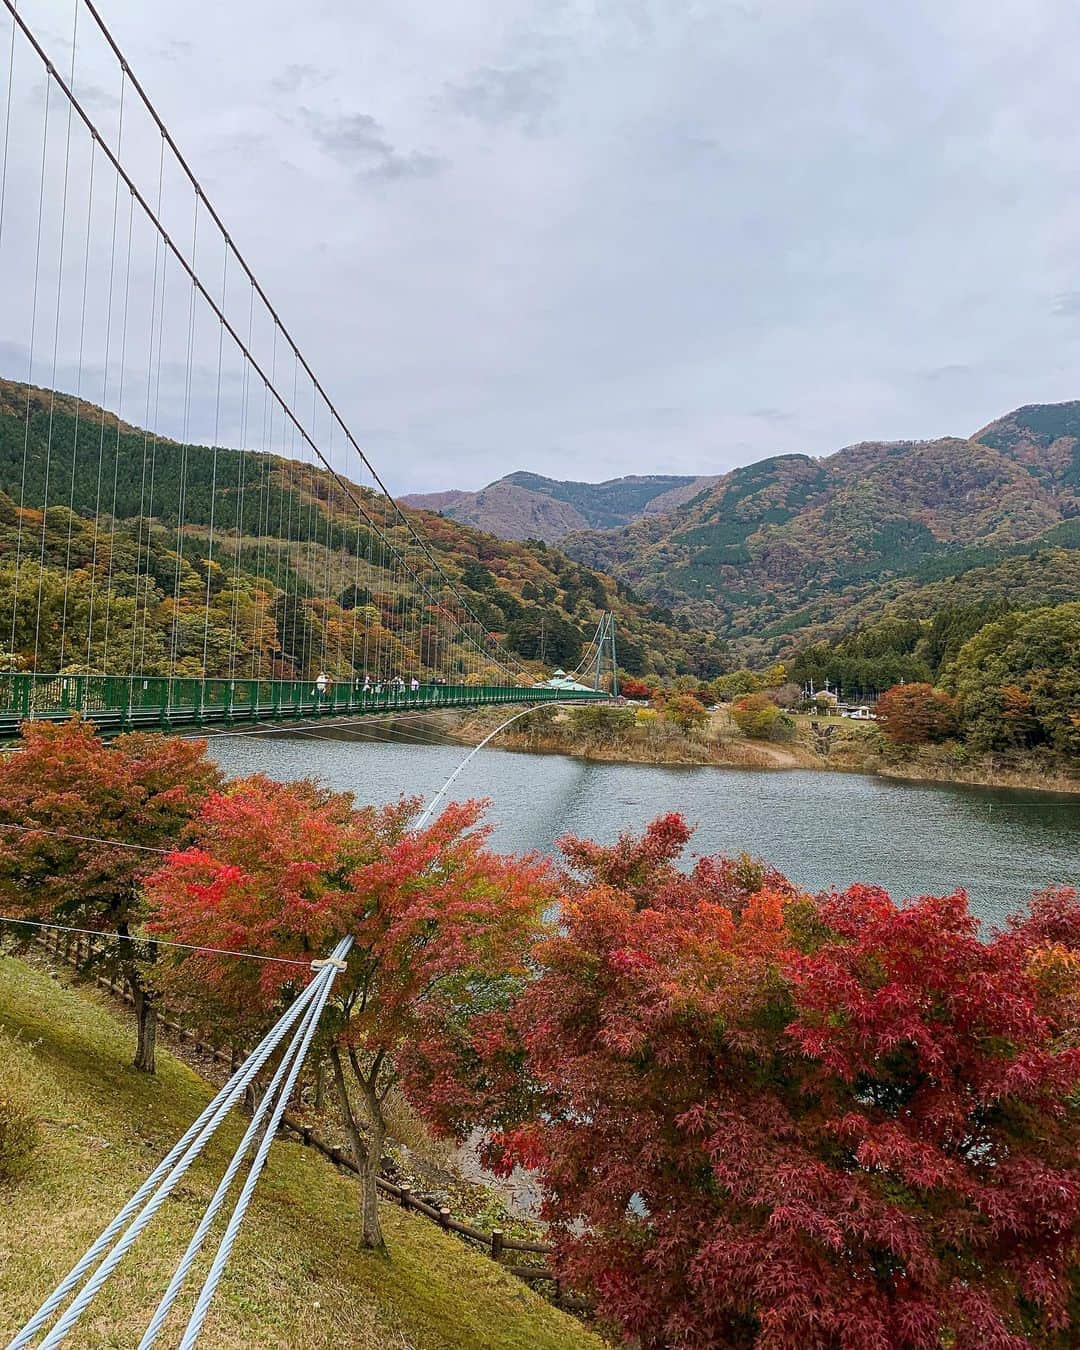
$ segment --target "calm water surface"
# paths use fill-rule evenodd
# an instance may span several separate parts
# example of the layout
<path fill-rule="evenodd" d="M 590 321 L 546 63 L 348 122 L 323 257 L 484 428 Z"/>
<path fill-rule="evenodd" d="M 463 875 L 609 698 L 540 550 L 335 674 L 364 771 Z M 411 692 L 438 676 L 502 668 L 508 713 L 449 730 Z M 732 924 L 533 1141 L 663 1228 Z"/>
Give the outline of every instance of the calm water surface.
<path fill-rule="evenodd" d="M 902 784 L 867 776 L 797 770 L 776 772 L 590 763 L 566 757 L 485 750 L 478 753 L 454 785 L 453 798 L 489 797 L 495 846 L 507 850 L 553 850 L 557 838 L 569 832 L 608 841 L 666 811 L 681 811 L 697 828 L 692 847 L 699 853 L 750 853 L 769 860 L 801 886 L 814 890 L 861 881 L 882 884 L 897 898 L 966 888 L 975 911 L 988 922 L 999 922 L 1036 890 L 1050 884 L 1080 882 L 1080 800 L 1020 792 Z M 467 752 L 457 744 L 386 743 L 364 734 L 319 732 L 214 737 L 209 750 L 230 776 L 261 771 L 282 781 L 312 775 L 367 802 L 381 802 L 404 793 L 428 797 L 439 789 Z"/>

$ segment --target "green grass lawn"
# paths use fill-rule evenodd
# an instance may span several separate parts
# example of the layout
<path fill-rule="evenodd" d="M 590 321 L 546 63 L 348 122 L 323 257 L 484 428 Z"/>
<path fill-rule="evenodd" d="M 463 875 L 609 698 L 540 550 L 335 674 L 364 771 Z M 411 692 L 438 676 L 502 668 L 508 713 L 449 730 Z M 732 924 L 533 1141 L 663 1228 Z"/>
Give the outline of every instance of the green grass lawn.
<path fill-rule="evenodd" d="M 601 1341 L 571 1317 L 555 1309 L 492 1262 L 421 1218 L 384 1205 L 383 1220 L 390 1256 L 368 1254 L 358 1244 L 357 1186 L 308 1148 L 277 1140 L 199 1342 L 208 1347 L 482 1347 L 486 1348 L 601 1347 Z M 40 1141 L 25 1176 L 0 1186 L 0 1341 L 14 1333 L 203 1107 L 212 1093 L 190 1068 L 160 1049 L 156 1079 L 130 1069 L 131 1033 L 97 994 L 64 984 L 14 959 L 0 956 L 0 1076 L 18 1071 L 33 1086 Z M 68 1342 L 81 1347 L 135 1347 L 244 1126 L 237 1115 L 178 1187 L 106 1286 Z M 217 1240 L 212 1240 L 160 1342 L 175 1345 Z"/>

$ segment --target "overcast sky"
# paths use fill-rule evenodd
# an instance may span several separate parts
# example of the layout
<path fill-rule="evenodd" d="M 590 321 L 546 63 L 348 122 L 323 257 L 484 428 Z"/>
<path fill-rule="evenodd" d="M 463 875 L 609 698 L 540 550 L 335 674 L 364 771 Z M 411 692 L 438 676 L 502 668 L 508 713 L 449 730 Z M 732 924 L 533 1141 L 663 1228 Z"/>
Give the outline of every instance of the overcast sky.
<path fill-rule="evenodd" d="M 1080 150 L 1077 145 L 1080 9 L 1072 0 L 921 0 L 879 5 L 862 0 L 411 0 L 190 0 L 182 6 L 99 0 L 101 11 L 287 323 L 395 492 L 478 486 L 516 468 L 591 481 L 631 472 L 713 473 L 778 452 L 826 453 L 852 441 L 964 434 L 1019 403 L 1080 397 Z M 41 148 L 41 104 L 30 59 L 18 51 L 0 271 L 0 369 L 26 378 L 29 310 L 14 292 L 27 289 Z M 104 125 L 115 128 L 118 82 L 82 19 L 75 85 Z M 69 60 L 73 0 L 24 0 L 20 6 L 62 66 Z M 33 379 L 50 382 L 52 300 L 41 283 Z M 61 321 L 57 379 L 72 384 L 75 318 Z M 64 311 L 76 309 L 78 241 L 67 242 Z M 58 166 L 65 110 L 52 101 L 48 161 Z M 213 343 L 191 392 L 206 421 Z M 149 271 L 135 267 L 133 287 L 150 294 Z M 10 25 L 0 10 L 0 52 L 6 59 Z M 42 256 L 51 257 L 47 206 Z"/>

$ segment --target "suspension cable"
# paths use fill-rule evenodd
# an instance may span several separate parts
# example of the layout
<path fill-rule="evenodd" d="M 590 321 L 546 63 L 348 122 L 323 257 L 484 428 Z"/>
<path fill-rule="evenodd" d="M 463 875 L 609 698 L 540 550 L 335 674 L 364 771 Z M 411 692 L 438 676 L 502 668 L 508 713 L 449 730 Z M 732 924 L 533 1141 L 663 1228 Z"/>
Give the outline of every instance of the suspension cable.
<path fill-rule="evenodd" d="M 414 831 L 424 827 L 432 816 L 438 804 L 458 777 L 471 761 L 484 747 L 510 724 L 534 711 L 539 707 L 568 706 L 565 701 L 552 701 L 532 705 L 513 714 L 479 742 L 462 760 L 424 808 L 413 825 Z"/>
<path fill-rule="evenodd" d="M 350 444 L 397 515 L 451 592 L 479 625 L 479 620 L 439 563 L 430 546 L 408 515 L 396 501 L 355 438 L 274 307 L 179 148 L 143 87 L 134 74 L 113 35 L 92 0 L 85 0 L 86 6 L 115 57 L 127 74 L 132 86 L 150 117 L 166 140 L 179 166 L 239 265 L 251 282 L 268 313 L 295 354 L 308 378 Z M 519 671 L 523 669 L 500 643 L 499 648 Z M 14 14 L 13 0 L 4 0 L 9 7 Z"/>
<path fill-rule="evenodd" d="M 315 963 L 317 974 L 120 1211 L 9 1344 L 6 1350 L 21 1350 L 45 1324 L 104 1252 L 103 1260 L 41 1343 L 40 1350 L 52 1350 L 67 1336 L 131 1246 L 193 1164 L 228 1113 L 283 1038 L 314 1004 L 321 1011 L 332 983 L 352 943 L 347 937 L 339 943 L 329 961 Z M 307 1028 L 313 1032 L 314 1024 L 307 1021 Z M 309 1037 L 300 1043 L 305 1050 Z"/>
<path fill-rule="evenodd" d="M 69 102 L 67 111 L 64 157 L 64 168 L 57 267 L 57 282 L 48 425 L 45 460 L 40 544 L 32 669 L 36 673 L 38 666 L 43 588 L 46 560 L 49 496 L 55 416 L 57 375 L 65 246 L 68 226 L 68 202 L 72 117 L 73 110 Z M 77 49 L 79 0 L 75 0 L 73 11 L 72 46 L 70 79 L 73 87 Z"/>
<path fill-rule="evenodd" d="M 86 936 L 96 937 L 111 941 L 124 941 L 193 951 L 201 953 L 227 956 L 293 966 L 309 966 L 309 961 L 273 956 L 241 950 L 178 942 L 151 935 L 130 935 L 44 921 L 32 920 L 13 915 L 0 915 L 0 922 L 43 930 L 52 930 Z M 95 842 L 112 843 L 116 841 L 101 840 Z M 164 850 L 149 850 L 157 853 Z"/>
<path fill-rule="evenodd" d="M 348 428 L 265 295 L 197 181 L 178 152 L 172 138 L 144 93 L 139 93 L 145 107 L 162 132 L 193 185 L 197 211 L 200 203 L 222 234 L 227 245 L 257 289 L 264 304 L 293 351 L 298 368 L 302 368 L 383 494 L 384 500 L 432 564 L 480 632 L 484 631 L 481 621 L 456 588 L 407 513 L 395 501 Z M 50 78 L 60 87 L 133 196 L 187 274 L 194 287 L 262 379 L 267 378 L 264 369 L 244 343 L 233 323 L 229 320 L 195 270 L 194 255 L 190 264 L 114 151 L 102 138 L 95 124 L 62 75 L 55 68 L 43 47 L 18 11 L 15 0 L 3 0 L 12 17 L 45 66 Z M 303 426 L 301 419 L 276 388 L 271 385 L 272 392 L 296 430 L 350 499 L 356 500 L 349 483 L 335 470 Z M 124 82 L 139 92 L 141 88 L 95 8 L 86 0 L 88 8 L 120 63 Z M 524 669 L 511 652 L 496 643 L 501 656 L 495 656 L 496 664 L 513 679 L 515 670 L 524 675 Z M 483 648 L 466 629 L 466 639 L 482 656 Z"/>

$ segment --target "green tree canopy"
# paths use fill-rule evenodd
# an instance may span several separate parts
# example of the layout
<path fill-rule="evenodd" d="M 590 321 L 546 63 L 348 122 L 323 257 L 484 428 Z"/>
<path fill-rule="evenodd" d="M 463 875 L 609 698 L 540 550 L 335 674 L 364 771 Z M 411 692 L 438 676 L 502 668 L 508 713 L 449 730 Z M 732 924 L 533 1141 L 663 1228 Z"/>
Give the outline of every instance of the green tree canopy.
<path fill-rule="evenodd" d="M 1045 744 L 1065 753 L 1080 753 L 1080 601 L 1062 605 L 1009 613 L 984 627 L 963 645 L 947 673 L 947 682 L 961 702 L 969 742 L 977 749 L 1004 749 Z"/>

